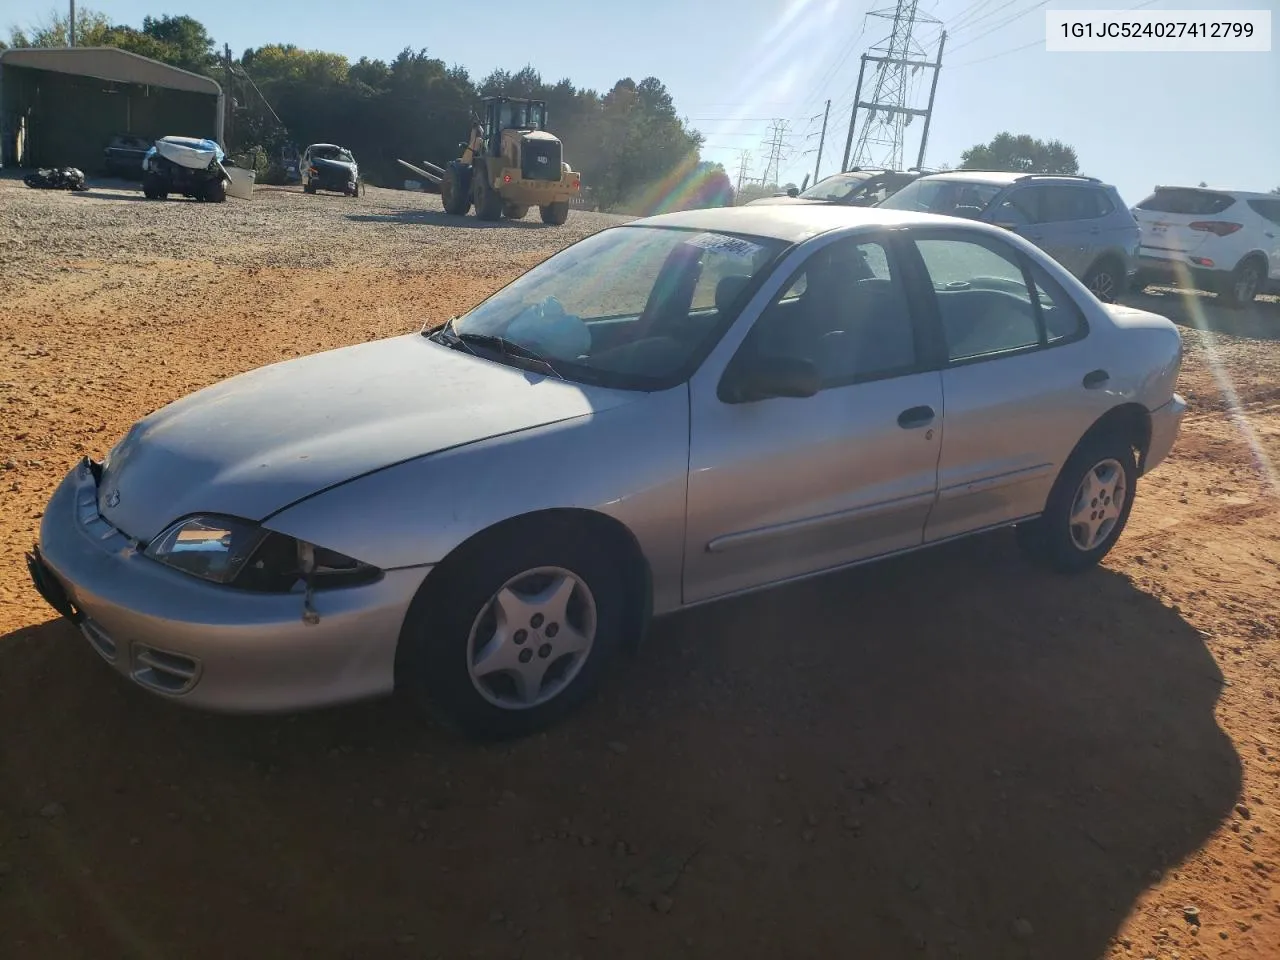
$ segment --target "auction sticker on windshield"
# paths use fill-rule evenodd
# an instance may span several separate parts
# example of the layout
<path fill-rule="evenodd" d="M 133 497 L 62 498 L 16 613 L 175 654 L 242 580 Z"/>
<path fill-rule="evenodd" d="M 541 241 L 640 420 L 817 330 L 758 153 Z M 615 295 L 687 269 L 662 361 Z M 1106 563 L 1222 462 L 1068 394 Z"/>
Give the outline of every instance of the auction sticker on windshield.
<path fill-rule="evenodd" d="M 764 248 L 756 243 L 737 237 L 708 232 L 699 234 L 685 241 L 689 245 L 699 247 L 712 252 L 720 253 L 744 259 L 754 259 Z"/>

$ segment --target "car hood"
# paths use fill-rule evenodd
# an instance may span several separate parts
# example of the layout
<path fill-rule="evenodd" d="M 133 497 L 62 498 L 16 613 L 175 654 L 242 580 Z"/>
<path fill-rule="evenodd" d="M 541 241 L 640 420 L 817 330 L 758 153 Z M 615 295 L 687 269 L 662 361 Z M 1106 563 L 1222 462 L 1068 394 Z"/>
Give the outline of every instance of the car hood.
<path fill-rule="evenodd" d="M 571 383 L 455 351 L 416 334 L 370 342 L 267 366 L 229 379 L 188 396 L 141 419 L 107 456 L 99 488 L 99 510 L 108 521 L 134 539 L 149 541 L 176 519 L 196 513 L 220 513 L 258 521 L 313 493 L 386 466 L 485 439 L 584 416 L 630 402 L 640 394 Z"/>
<path fill-rule="evenodd" d="M 353 173 L 356 169 L 356 165 L 354 162 L 342 161 L 320 158 L 315 158 L 311 162 L 318 170 L 331 173 L 340 173 L 338 172 Z"/>
<path fill-rule="evenodd" d="M 828 204 L 830 201 L 809 198 L 797 197 L 791 197 L 786 195 L 761 198 L 751 201 L 746 205 L 771 205 L 794 204 Z"/>

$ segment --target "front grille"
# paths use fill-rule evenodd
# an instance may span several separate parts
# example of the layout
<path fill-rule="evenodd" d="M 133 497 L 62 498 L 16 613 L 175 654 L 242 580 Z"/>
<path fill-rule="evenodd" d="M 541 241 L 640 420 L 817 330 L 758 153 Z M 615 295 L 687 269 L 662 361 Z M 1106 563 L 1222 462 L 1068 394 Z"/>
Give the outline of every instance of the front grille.
<path fill-rule="evenodd" d="M 527 138 L 522 141 L 522 177 L 531 180 L 546 180 L 557 181 L 561 179 L 562 149 L 559 141 Z"/>
<path fill-rule="evenodd" d="M 133 650 L 133 677 L 138 683 L 162 693 L 173 695 L 185 693 L 195 685 L 200 671 L 199 662 L 193 658 L 161 650 L 142 644 L 135 644 Z"/>

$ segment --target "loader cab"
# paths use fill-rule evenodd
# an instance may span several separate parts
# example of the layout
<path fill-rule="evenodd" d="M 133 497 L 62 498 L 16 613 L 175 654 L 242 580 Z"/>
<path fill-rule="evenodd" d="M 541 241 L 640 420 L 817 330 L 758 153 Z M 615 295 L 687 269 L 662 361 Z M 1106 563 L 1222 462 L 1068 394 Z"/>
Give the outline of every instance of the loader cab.
<path fill-rule="evenodd" d="M 546 130 L 546 107 L 544 101 L 502 97 L 484 98 L 484 136 L 487 154 L 500 157 L 502 152 L 503 131 L 521 131 Z"/>

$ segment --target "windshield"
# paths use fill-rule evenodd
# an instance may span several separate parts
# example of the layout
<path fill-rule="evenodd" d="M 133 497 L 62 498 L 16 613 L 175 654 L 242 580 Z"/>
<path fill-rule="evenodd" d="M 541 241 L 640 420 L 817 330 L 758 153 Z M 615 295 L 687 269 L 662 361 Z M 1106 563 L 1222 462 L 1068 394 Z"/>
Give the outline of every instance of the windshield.
<path fill-rule="evenodd" d="M 882 201 L 879 206 L 884 208 L 943 214 L 971 214 L 983 212 L 995 197 L 1005 189 L 1004 185 L 953 179 L 937 179 L 924 178 L 915 180 Z"/>
<path fill-rule="evenodd" d="M 801 198 L 820 200 L 837 201 L 847 199 L 870 178 L 870 174 L 847 174 L 829 177 L 815 184 L 799 194 Z"/>
<path fill-rule="evenodd" d="M 353 162 L 353 156 L 349 151 L 336 147 L 313 148 L 312 155 L 315 158 L 341 162 Z"/>
<path fill-rule="evenodd" d="M 491 359 L 526 367 L 531 356 L 545 360 L 555 374 L 567 379 L 625 389 L 663 389 L 688 377 L 739 311 L 747 285 L 773 262 L 787 244 L 773 239 L 658 227 L 618 226 L 596 234 L 554 255 L 449 325 L 436 339 L 446 342 L 451 334 Z M 503 337 L 509 350 L 490 338 Z"/>

